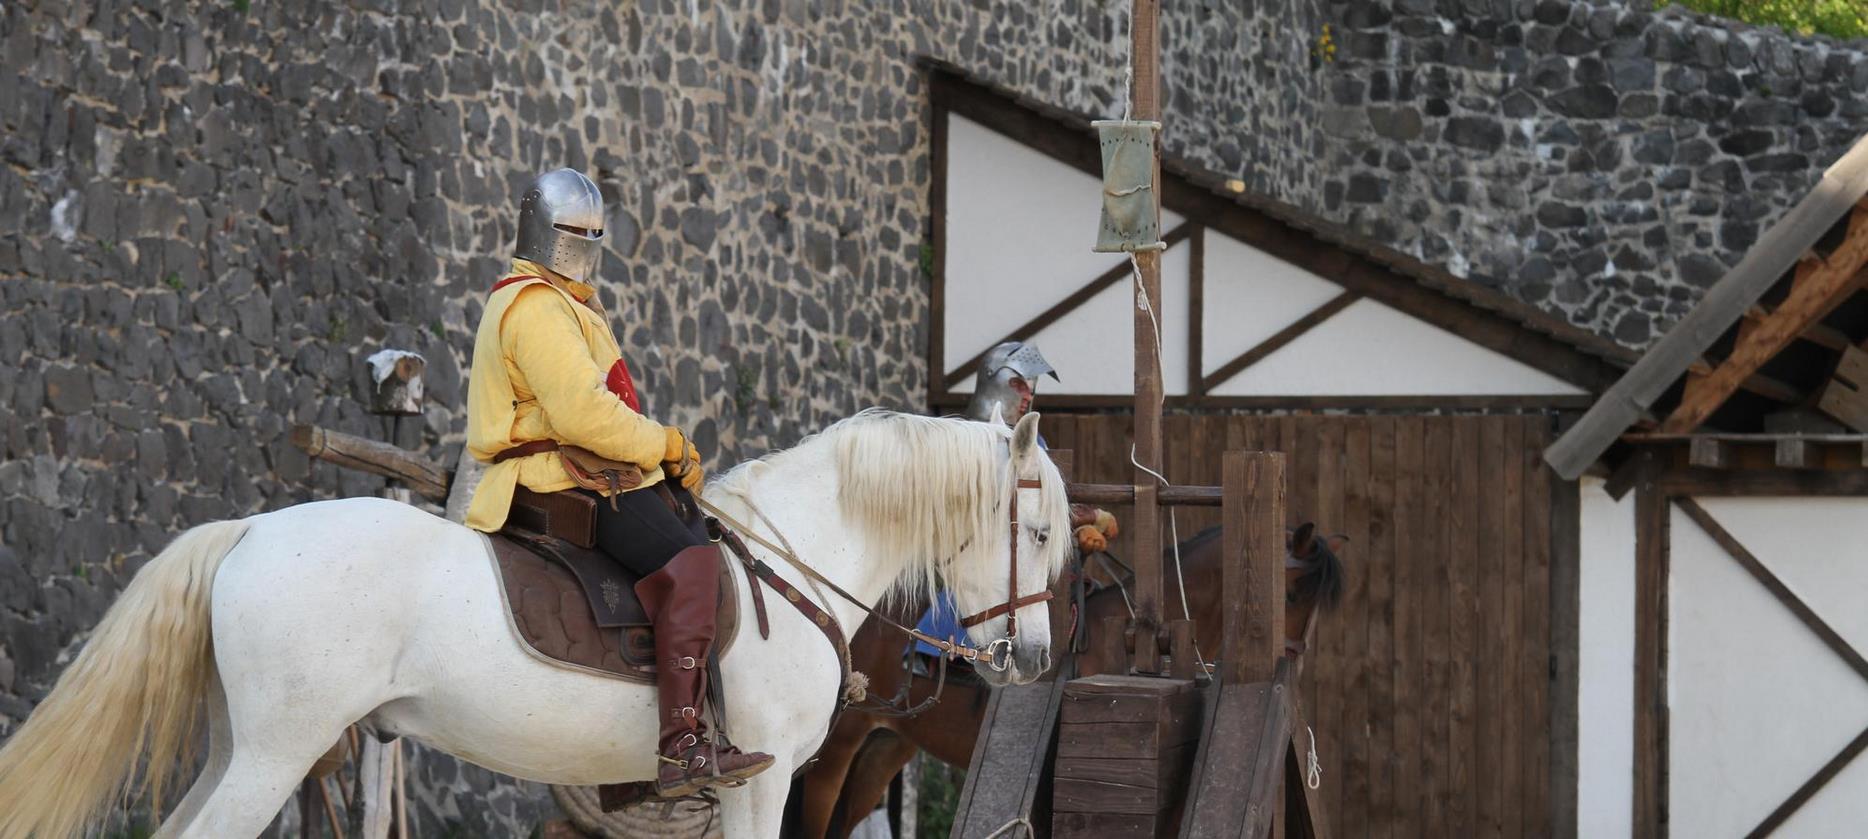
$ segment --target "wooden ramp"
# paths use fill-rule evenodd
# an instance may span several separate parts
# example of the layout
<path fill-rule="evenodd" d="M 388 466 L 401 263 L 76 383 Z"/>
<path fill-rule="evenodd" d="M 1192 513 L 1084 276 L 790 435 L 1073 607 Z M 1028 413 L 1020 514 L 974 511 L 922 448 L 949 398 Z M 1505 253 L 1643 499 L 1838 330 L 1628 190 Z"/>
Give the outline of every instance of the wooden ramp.
<path fill-rule="evenodd" d="M 1066 680 L 1052 676 L 1033 684 L 995 689 L 985 715 L 950 834 L 953 839 L 978 839 L 992 835 L 1026 837 L 1034 834 L 1017 828 L 1018 824 L 1036 825 L 1049 823 L 1051 767 L 1059 709 Z"/>

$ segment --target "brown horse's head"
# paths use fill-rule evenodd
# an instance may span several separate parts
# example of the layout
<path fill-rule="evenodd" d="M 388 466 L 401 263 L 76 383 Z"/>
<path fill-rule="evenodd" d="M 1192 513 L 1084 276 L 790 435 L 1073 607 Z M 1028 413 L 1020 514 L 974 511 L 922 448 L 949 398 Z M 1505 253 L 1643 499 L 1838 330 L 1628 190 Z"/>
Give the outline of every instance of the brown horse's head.
<path fill-rule="evenodd" d="M 1319 539 L 1314 523 L 1306 522 L 1287 531 L 1286 588 L 1286 642 L 1293 650 L 1301 653 L 1312 614 L 1320 610 L 1326 612 L 1333 610 L 1340 602 L 1344 587 L 1344 571 L 1337 554 L 1349 541 L 1342 534 Z"/>

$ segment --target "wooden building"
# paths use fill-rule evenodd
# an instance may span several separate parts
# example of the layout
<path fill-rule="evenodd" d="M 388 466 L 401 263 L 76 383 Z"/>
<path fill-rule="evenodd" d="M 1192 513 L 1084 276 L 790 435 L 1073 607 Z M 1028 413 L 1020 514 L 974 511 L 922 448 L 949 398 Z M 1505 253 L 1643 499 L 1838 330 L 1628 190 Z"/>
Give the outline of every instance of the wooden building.
<path fill-rule="evenodd" d="M 1581 803 L 1584 836 L 1860 836 L 1868 822 L 1868 761 L 1857 760 L 1868 739 L 1868 467 L 1868 293 L 1868 142 L 1859 143 L 1658 343 L 1547 451 L 1548 460 L 1561 477 L 1581 479 Z"/>
<path fill-rule="evenodd" d="M 1289 516 L 1348 536 L 1349 589 L 1342 608 L 1323 623 L 1301 687 L 1315 735 L 1333 830 L 1352 836 L 1570 835 L 1576 833 L 1577 771 L 1578 484 L 1556 477 L 1540 456 L 1566 418 L 1572 420 L 1620 377 L 1636 355 L 1529 307 L 1170 159 L 1163 163 L 1163 301 L 1152 301 L 1164 334 L 1166 477 L 1176 484 L 1220 484 L 1219 450 L 1256 447 L 1289 454 Z M 1125 258 L 1089 252 L 1097 222 L 1100 158 L 1086 118 L 1034 106 L 939 69 L 933 75 L 936 206 L 930 408 L 950 412 L 964 404 L 980 354 L 1007 337 L 1035 339 L 1063 378 L 1042 384 L 1038 401 L 1052 446 L 1074 449 L 1077 481 L 1129 483 L 1132 295 Z M 1215 512 L 1180 509 L 1173 523 L 1183 539 L 1218 521 Z M 1168 615 L 1179 615 L 1170 571 Z"/>

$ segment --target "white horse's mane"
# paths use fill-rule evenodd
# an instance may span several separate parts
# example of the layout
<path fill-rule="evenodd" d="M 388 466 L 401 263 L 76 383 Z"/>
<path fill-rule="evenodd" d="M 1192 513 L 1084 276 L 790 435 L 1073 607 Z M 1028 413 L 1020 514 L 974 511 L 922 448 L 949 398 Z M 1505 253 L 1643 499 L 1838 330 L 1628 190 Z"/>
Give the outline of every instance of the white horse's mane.
<path fill-rule="evenodd" d="M 987 563 L 1000 554 L 1010 530 L 1008 504 L 1014 481 L 1010 455 L 1012 430 L 1002 425 L 951 418 L 937 418 L 870 409 L 838 422 L 790 449 L 735 467 L 717 480 L 719 490 L 746 496 L 752 473 L 761 465 L 777 468 L 803 451 L 820 446 L 834 446 L 839 509 L 862 528 L 871 560 L 892 565 L 884 571 L 896 582 L 893 595 L 914 600 L 935 588 L 942 577 L 949 581 L 979 579 Z M 1068 504 L 1061 475 L 1048 457 L 1038 457 L 1039 497 L 1038 509 L 1020 508 L 1021 526 L 1049 531 L 1050 537 L 1035 559 L 1052 579 L 1063 569 L 1071 543 Z"/>

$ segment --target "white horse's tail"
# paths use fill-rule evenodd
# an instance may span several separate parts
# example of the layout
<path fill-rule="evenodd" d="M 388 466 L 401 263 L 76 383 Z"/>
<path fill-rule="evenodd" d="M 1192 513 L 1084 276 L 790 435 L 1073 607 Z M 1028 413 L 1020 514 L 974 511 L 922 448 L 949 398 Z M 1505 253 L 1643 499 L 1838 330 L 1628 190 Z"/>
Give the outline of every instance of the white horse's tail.
<path fill-rule="evenodd" d="M 248 529 L 244 520 L 206 524 L 185 532 L 141 569 L 107 612 L 74 662 L 65 670 L 48 696 L 0 750 L 0 837 L 39 837 L 49 839 L 78 836 L 101 811 L 127 793 L 139 760 L 147 756 L 144 784 L 159 808 L 163 786 L 179 761 L 185 762 L 194 745 L 200 703 L 212 675 L 211 590 L 218 567 Z"/>

